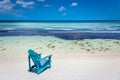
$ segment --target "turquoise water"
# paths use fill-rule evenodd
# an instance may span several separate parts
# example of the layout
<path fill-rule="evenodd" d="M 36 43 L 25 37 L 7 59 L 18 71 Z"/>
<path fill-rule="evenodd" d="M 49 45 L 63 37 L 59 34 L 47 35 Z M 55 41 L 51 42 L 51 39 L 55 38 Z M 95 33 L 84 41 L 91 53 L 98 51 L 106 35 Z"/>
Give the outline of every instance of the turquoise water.
<path fill-rule="evenodd" d="M 112 22 L 114 21 L 110 22 L 1 22 L 0 25 L 0 36 L 34 36 L 38 35 L 43 36 L 53 36 L 64 39 L 75 39 L 73 40 L 80 39 L 94 39 L 98 38 L 103 39 L 120 39 L 120 21 L 114 22 L 116 21 Z"/>
<path fill-rule="evenodd" d="M 57 30 L 72 31 L 120 31 L 120 23 L 118 22 L 105 22 L 107 23 L 103 22 L 95 22 L 95 23 L 93 22 L 89 23 L 91 22 L 86 23 L 88 22 L 84 23 L 86 22 L 80 22 L 74 23 L 76 22 L 67 23 L 63 22 L 65 23 L 56 22 L 58 23 L 50 22 L 52 23 L 48 22 L 49 23 L 45 22 L 47 23 L 43 22 L 35 22 L 37 23 L 33 22 L 13 22 L 11 23 L 0 23 L 0 30 L 36 30 L 34 29 L 43 30 Z"/>

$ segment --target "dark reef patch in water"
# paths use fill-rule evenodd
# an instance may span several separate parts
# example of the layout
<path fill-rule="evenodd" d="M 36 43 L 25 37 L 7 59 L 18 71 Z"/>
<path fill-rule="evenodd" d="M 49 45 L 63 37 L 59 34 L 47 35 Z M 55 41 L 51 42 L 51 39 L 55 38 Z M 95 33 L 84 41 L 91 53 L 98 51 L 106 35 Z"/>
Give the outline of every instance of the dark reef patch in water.
<path fill-rule="evenodd" d="M 90 32 L 76 31 L 78 32 L 70 31 L 61 31 L 57 30 L 53 31 L 41 30 L 11 30 L 3 31 L 5 30 L 0 30 L 0 36 L 34 36 L 38 35 L 43 36 L 54 36 L 58 38 L 69 40 L 73 40 L 88 39 L 120 39 L 120 33 L 116 33 L 114 32 L 115 33 L 109 32 L 110 33 L 106 32 Z"/>
<path fill-rule="evenodd" d="M 60 38 L 68 40 L 73 40 L 86 39 L 120 39 L 120 33 L 88 33 L 90 32 L 86 33 L 80 32 L 78 33 L 60 33 L 54 34 L 54 36 Z"/>

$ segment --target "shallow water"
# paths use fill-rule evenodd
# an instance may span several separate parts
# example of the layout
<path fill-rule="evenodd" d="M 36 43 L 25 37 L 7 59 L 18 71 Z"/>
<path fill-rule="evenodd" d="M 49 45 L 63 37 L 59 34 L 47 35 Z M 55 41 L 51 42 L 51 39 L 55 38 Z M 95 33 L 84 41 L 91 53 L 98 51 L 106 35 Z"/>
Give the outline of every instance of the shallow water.
<path fill-rule="evenodd" d="M 79 22 L 75 23 L 75 22 L 68 23 L 64 22 L 65 23 L 57 22 L 59 23 L 50 22 L 52 23 L 48 22 L 45 23 L 39 22 L 34 23 L 36 22 L 13 22 L 11 23 L 0 23 L 0 30 L 32 30 L 30 29 L 34 30 L 38 29 L 43 30 L 61 30 L 68 31 L 72 30 L 77 31 L 102 31 L 100 30 L 106 31 L 113 30 L 117 31 L 115 30 L 119 31 L 120 29 L 120 23 L 118 22 L 108 22 L 110 23 L 106 22 L 96 22 L 98 23 L 94 22 L 96 23 L 91 22 L 93 23 L 88 22 L 84 23 L 86 22 Z"/>
<path fill-rule="evenodd" d="M 70 23 L 66 22 L 56 22 L 58 23 L 52 22 L 15 22 L 9 23 L 11 22 L 6 23 L 6 22 L 4 23 L 0 23 L 0 36 L 34 36 L 38 35 L 43 36 L 53 36 L 64 39 L 70 39 L 74 40 L 79 39 L 120 39 L 120 22 L 68 22 Z"/>

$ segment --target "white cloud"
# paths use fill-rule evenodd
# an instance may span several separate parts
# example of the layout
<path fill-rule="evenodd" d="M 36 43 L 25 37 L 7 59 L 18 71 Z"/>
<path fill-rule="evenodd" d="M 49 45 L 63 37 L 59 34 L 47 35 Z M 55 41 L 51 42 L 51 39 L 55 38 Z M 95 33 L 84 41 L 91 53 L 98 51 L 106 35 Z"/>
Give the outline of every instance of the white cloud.
<path fill-rule="evenodd" d="M 45 2 L 45 0 L 36 0 L 40 2 Z"/>
<path fill-rule="evenodd" d="M 74 2 L 70 5 L 73 7 L 77 6 L 79 4 L 76 2 Z"/>
<path fill-rule="evenodd" d="M 49 5 L 47 4 L 45 4 L 44 7 L 49 7 Z"/>
<path fill-rule="evenodd" d="M 24 12 L 20 10 L 15 10 L 14 7 L 16 7 L 16 4 L 11 2 L 11 0 L 2 0 L 4 1 L 0 1 L 0 13 L 5 14 L 3 13 L 8 13 L 6 14 L 18 17 L 25 17 L 22 15 Z"/>
<path fill-rule="evenodd" d="M 53 5 L 45 4 L 44 7 L 53 7 Z"/>
<path fill-rule="evenodd" d="M 16 3 L 17 4 L 22 6 L 20 7 L 27 8 L 30 6 L 34 5 L 34 3 L 35 2 L 31 1 L 26 2 L 22 0 L 17 0 Z"/>
<path fill-rule="evenodd" d="M 4 1 L 0 1 L 0 9 L 5 10 L 12 10 L 12 9 L 15 5 L 10 2 L 12 1 L 8 0 L 2 0 Z"/>
<path fill-rule="evenodd" d="M 61 6 L 59 9 L 59 11 L 65 11 L 67 9 L 65 7 Z"/>
<path fill-rule="evenodd" d="M 66 16 L 68 14 L 64 13 L 63 12 L 62 16 Z"/>

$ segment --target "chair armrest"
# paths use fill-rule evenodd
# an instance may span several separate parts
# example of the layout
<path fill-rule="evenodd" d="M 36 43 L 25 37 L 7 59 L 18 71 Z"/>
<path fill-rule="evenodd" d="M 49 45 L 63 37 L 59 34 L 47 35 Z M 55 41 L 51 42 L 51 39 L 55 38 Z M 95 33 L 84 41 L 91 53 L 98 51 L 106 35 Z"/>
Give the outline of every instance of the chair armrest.
<path fill-rule="evenodd" d="M 47 55 L 49 56 L 45 56 L 44 58 L 51 58 L 52 55 Z"/>
<path fill-rule="evenodd" d="M 39 59 L 41 67 L 42 66 L 43 66 L 47 63 L 45 62 L 51 61 L 51 56 L 53 55 L 49 55 L 43 58 Z"/>
<path fill-rule="evenodd" d="M 41 54 L 39 54 L 38 55 L 41 59 Z"/>
<path fill-rule="evenodd" d="M 49 55 L 44 57 L 40 59 L 37 60 L 42 61 L 47 59 L 51 59 L 51 57 L 52 55 Z"/>

